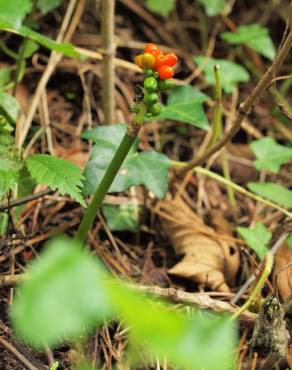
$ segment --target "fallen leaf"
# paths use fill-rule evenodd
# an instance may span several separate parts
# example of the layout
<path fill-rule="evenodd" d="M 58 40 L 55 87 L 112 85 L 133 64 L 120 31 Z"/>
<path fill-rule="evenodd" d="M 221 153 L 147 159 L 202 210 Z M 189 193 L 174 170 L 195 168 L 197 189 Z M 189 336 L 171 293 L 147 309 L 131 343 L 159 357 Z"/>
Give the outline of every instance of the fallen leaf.
<path fill-rule="evenodd" d="M 283 244 L 280 248 L 275 255 L 275 256 L 274 279 L 277 275 L 277 282 L 276 280 L 278 290 L 282 298 L 286 301 L 292 294 L 292 266 L 288 266 L 289 263 L 292 263 L 292 250 L 288 248 L 287 242 Z M 288 268 L 284 269 L 286 266 Z M 281 271 L 283 269 L 285 270 Z"/>
<path fill-rule="evenodd" d="M 174 200 L 159 202 L 157 210 L 161 218 L 162 225 L 174 248 L 177 255 L 183 255 L 183 259 L 168 271 L 169 274 L 185 278 L 191 279 L 197 283 L 215 290 L 225 292 L 229 292 L 229 286 L 234 284 L 235 277 L 239 267 L 240 259 L 239 252 L 236 246 L 232 245 L 230 236 L 217 233 L 215 230 L 209 227 L 184 203 L 182 199 L 178 198 Z"/>

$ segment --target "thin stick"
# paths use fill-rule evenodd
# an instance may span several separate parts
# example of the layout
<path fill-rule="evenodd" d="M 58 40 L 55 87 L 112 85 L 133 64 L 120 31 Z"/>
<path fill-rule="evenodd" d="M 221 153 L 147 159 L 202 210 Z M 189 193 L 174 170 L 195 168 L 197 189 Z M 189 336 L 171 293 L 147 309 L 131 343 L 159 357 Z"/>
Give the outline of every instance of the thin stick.
<path fill-rule="evenodd" d="M 115 23 L 115 0 L 101 0 L 101 31 L 102 37 L 103 57 L 102 66 L 103 70 L 102 87 L 102 98 L 104 117 L 104 124 L 113 124 L 115 121 L 115 51 L 116 49 L 114 37 Z"/>
<path fill-rule="evenodd" d="M 289 52 L 291 48 L 292 44 L 292 30 L 291 30 L 272 64 L 264 74 L 254 89 L 245 101 L 239 107 L 235 121 L 229 131 L 212 147 L 203 154 L 203 155 L 188 162 L 186 164 L 183 168 L 178 169 L 179 173 L 183 174 L 192 168 L 202 164 L 215 153 L 225 146 L 233 137 L 237 133 L 240 128 L 243 121 L 246 117 L 250 110 L 257 100 L 267 88 L 274 77 L 276 73 L 283 63 Z"/>
<path fill-rule="evenodd" d="M 8 205 L 8 203 L 1 204 L 0 207 L 0 212 L 7 210 L 8 208 L 12 208 L 17 206 L 25 204 L 31 201 L 50 194 L 54 192 L 50 189 L 47 189 L 38 193 L 27 196 L 17 200 L 11 201 Z"/>

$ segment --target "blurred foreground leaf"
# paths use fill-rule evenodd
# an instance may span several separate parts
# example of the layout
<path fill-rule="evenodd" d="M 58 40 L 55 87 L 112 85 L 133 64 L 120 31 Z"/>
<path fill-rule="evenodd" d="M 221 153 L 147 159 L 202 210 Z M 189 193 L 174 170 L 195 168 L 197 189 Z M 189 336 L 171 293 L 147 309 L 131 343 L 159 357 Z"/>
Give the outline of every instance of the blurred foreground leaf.
<path fill-rule="evenodd" d="M 12 27 L 17 29 L 20 27 L 23 20 L 27 14 L 31 11 L 32 7 L 32 1 L 30 0 L 0 0 L 0 21 L 8 22 L 10 23 Z"/>

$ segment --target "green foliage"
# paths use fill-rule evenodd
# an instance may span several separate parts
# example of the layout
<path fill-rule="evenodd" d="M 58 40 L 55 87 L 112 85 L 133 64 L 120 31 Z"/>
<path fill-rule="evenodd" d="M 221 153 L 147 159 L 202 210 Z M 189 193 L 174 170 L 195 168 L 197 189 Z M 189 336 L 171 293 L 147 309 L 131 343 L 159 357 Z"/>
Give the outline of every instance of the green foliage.
<path fill-rule="evenodd" d="M 5 86 L 5 85 L 9 83 L 10 79 L 10 75 L 11 75 L 10 69 L 6 67 L 2 67 L 0 70 L 0 89 Z"/>
<path fill-rule="evenodd" d="M 15 0 L 11 1 L 7 0 L 0 0 L 0 21 L 3 21 L 11 24 L 12 28 L 16 29 L 20 28 L 22 22 L 26 15 L 31 11 L 32 7 L 32 1 L 30 0 Z"/>
<path fill-rule="evenodd" d="M 102 207 L 103 212 L 107 222 L 109 228 L 113 231 L 122 231 L 127 230 L 131 231 L 136 232 L 138 231 L 139 223 L 139 206 L 132 204 L 123 204 L 118 206 L 112 205 L 106 205 Z"/>
<path fill-rule="evenodd" d="M 47 13 L 51 11 L 60 5 L 63 1 L 64 0 L 38 0 L 37 5 L 40 10 L 44 13 Z"/>
<path fill-rule="evenodd" d="M 167 106 L 163 106 L 163 110 L 158 119 L 168 119 L 182 122 L 187 123 L 199 128 L 203 129 L 208 130 L 209 126 L 207 118 L 202 105 L 209 97 L 190 85 L 183 86 L 177 87 L 170 92 L 168 97 Z"/>
<path fill-rule="evenodd" d="M 69 57 L 81 57 L 81 55 L 77 52 L 72 44 L 68 43 L 63 43 L 57 42 L 31 29 L 25 26 L 23 26 L 18 29 L 16 33 L 24 37 L 28 37 L 28 38 L 49 49 L 57 51 Z M 0 30 L 4 30 L 10 32 L 14 32 L 14 27 L 9 22 L 0 19 Z"/>
<path fill-rule="evenodd" d="M 264 224 L 257 222 L 254 228 L 237 227 L 237 229 L 236 229 L 239 234 L 250 248 L 255 251 L 258 256 L 261 260 L 263 260 L 268 250 L 268 244 L 270 241 L 272 237 L 272 233 L 266 228 Z"/>
<path fill-rule="evenodd" d="M 292 231 L 288 236 L 286 240 L 286 241 L 288 248 L 292 250 Z"/>
<path fill-rule="evenodd" d="M 25 48 L 23 57 L 26 59 L 31 57 L 39 48 L 39 46 L 35 41 L 28 39 L 25 44 Z"/>
<path fill-rule="evenodd" d="M 4 195 L 17 184 L 19 177 L 19 172 L 22 167 L 22 163 L 19 157 L 18 152 L 14 145 L 14 140 L 10 133 L 6 131 L 5 126 L 5 120 L 3 125 L 0 122 L 0 199 Z"/>
<path fill-rule="evenodd" d="M 27 158 L 26 163 L 29 171 L 33 179 L 38 183 L 47 185 L 54 190 L 57 189 L 62 194 L 69 194 L 74 199 L 82 205 L 86 206 L 81 194 L 82 181 L 83 177 L 80 169 L 70 162 L 50 155 L 42 154 L 36 154 Z"/>
<path fill-rule="evenodd" d="M 276 51 L 271 38 L 269 34 L 268 29 L 258 24 L 249 24 L 251 25 L 242 26 L 238 27 L 237 32 L 224 32 L 221 34 L 221 38 L 231 44 L 243 44 L 249 47 L 258 52 L 267 58 L 271 60 L 275 59 Z"/>
<path fill-rule="evenodd" d="M 126 190 L 132 186 L 141 184 L 147 186 L 158 198 L 163 198 L 167 190 L 168 184 L 168 170 L 172 163 L 165 155 L 152 151 L 140 153 L 136 153 L 132 150 L 128 155 L 125 161 L 111 187 L 109 192 L 120 192 Z M 111 126 L 98 127 L 89 132 L 83 134 L 83 137 L 94 141 L 95 145 L 92 150 L 91 155 L 84 172 L 85 180 L 84 190 L 85 194 L 93 194 L 100 182 L 124 135 L 127 126 L 119 124 Z"/>
<path fill-rule="evenodd" d="M 199 0 L 199 4 L 200 3 L 204 6 L 206 13 L 209 17 L 212 17 L 222 13 L 226 5 L 226 0 Z"/>
<path fill-rule="evenodd" d="M 250 182 L 249 184 L 248 182 L 248 188 L 253 192 L 274 202 L 286 208 L 292 208 L 292 191 L 287 189 L 284 187 L 278 184 L 270 183 L 254 183 Z"/>
<path fill-rule="evenodd" d="M 137 346 L 142 346 L 153 354 L 162 358 L 166 357 L 172 362 L 183 368 L 214 370 L 220 370 L 231 367 L 235 342 L 235 331 L 231 319 L 200 312 L 193 312 L 189 315 L 170 310 L 168 305 L 151 301 L 130 289 L 121 283 L 109 277 L 100 265 L 99 261 L 92 256 L 76 241 L 63 238 L 51 241 L 41 259 L 33 261 L 27 272 L 29 277 L 20 287 L 12 308 L 11 316 L 16 330 L 24 339 L 38 347 L 43 348 L 47 345 L 58 345 L 62 340 L 73 340 L 88 332 L 107 318 L 118 315 L 126 327 L 131 327 L 131 338 Z"/>
<path fill-rule="evenodd" d="M 8 225 L 8 221 L 9 217 L 7 213 L 1 212 L 0 213 L 0 236 L 6 236 Z"/>
<path fill-rule="evenodd" d="M 29 279 L 22 284 L 11 313 L 14 324 L 22 338 L 28 342 L 38 347 L 53 346 L 66 338 L 76 338 L 84 332 L 88 332 L 93 327 L 103 320 L 110 312 L 110 305 L 103 280 L 104 269 L 97 261 L 92 259 L 90 253 L 75 241 L 63 237 L 51 241 L 41 260 L 33 261 L 28 270 Z"/>
<path fill-rule="evenodd" d="M 176 1 L 177 0 L 146 0 L 145 4 L 148 9 L 153 12 L 160 15 L 161 16 L 165 17 L 169 15 L 171 11 L 173 11 L 175 7 Z"/>
<path fill-rule="evenodd" d="M 14 124 L 17 119 L 19 112 L 20 108 L 17 99 L 16 99 L 10 95 L 4 92 L 0 92 L 0 115 L 4 116 L 7 121 L 12 125 L 14 125 Z"/>
<path fill-rule="evenodd" d="M 268 170 L 275 173 L 278 173 L 282 164 L 289 162 L 292 158 L 292 149 L 279 144 L 271 137 L 266 137 L 253 142 L 250 144 L 251 148 L 258 159 L 254 163 L 256 169 L 261 170 Z"/>
<path fill-rule="evenodd" d="M 232 93 L 239 82 L 245 82 L 249 81 L 249 75 L 245 68 L 239 65 L 229 61 L 221 59 L 207 58 L 203 56 L 197 56 L 193 58 L 196 64 L 197 63 L 199 67 L 203 69 L 207 83 L 215 86 L 214 66 L 219 64 L 220 69 L 220 73 L 221 83 L 223 90 L 227 93 Z"/>
<path fill-rule="evenodd" d="M 55 361 L 50 368 L 50 370 L 57 370 L 59 366 L 59 362 L 57 361 Z"/>

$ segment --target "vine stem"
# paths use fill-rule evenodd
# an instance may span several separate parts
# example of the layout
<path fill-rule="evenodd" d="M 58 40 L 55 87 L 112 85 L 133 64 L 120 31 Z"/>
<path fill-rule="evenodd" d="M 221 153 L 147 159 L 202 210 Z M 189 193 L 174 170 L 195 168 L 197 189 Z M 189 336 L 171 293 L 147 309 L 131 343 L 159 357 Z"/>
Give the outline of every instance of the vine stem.
<path fill-rule="evenodd" d="M 256 102 L 257 100 L 270 85 L 271 82 L 274 78 L 276 73 L 283 63 L 290 51 L 292 44 L 292 31 L 291 29 L 285 41 L 276 56 L 272 64 L 264 74 L 256 86 L 251 93 L 244 102 L 245 103 L 240 104 L 235 120 L 232 126 L 228 132 L 215 144 L 202 155 L 186 163 L 185 167 L 179 169 L 179 173 L 184 174 L 192 168 L 202 164 L 215 153 L 223 148 L 233 137 L 237 133 L 240 128 L 243 121 L 250 111 L 250 110 Z"/>
<path fill-rule="evenodd" d="M 98 186 L 96 191 L 84 215 L 75 237 L 84 243 L 88 232 L 92 226 L 95 218 L 107 193 L 110 188 L 134 142 L 137 137 L 144 120 L 145 115 L 147 111 L 147 107 L 142 101 L 139 106 L 139 112 L 134 116 L 133 120 L 129 125 L 125 134 L 114 156 Z"/>
<path fill-rule="evenodd" d="M 249 297 L 243 306 L 242 306 L 231 316 L 231 320 L 234 320 L 240 316 L 243 312 L 247 310 L 256 299 L 262 288 L 265 282 L 268 278 L 272 270 L 274 259 L 273 254 L 269 251 L 266 255 L 266 261 L 264 269 L 262 274 Z"/>

